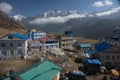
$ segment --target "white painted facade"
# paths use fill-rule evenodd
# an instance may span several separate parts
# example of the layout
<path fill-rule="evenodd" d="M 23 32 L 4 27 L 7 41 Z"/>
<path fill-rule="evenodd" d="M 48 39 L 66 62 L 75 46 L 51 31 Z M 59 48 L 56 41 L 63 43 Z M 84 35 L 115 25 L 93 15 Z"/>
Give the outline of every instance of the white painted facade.
<path fill-rule="evenodd" d="M 34 40 L 44 37 L 46 37 L 46 32 L 38 31 L 36 32 L 30 32 L 30 38 L 32 38 Z"/>
<path fill-rule="evenodd" d="M 12 35 L 13 38 L 11 39 L 8 38 L 8 36 L 11 36 L 11 34 L 7 34 L 9 35 L 6 35 L 0 38 L 0 58 L 4 59 L 8 59 L 12 57 L 22 57 L 20 56 L 26 57 L 27 56 L 28 46 L 28 41 L 18 37 Z"/>
<path fill-rule="evenodd" d="M 46 50 L 54 48 L 59 48 L 59 41 L 55 40 L 53 41 L 47 41 L 43 42 L 43 48 Z"/>

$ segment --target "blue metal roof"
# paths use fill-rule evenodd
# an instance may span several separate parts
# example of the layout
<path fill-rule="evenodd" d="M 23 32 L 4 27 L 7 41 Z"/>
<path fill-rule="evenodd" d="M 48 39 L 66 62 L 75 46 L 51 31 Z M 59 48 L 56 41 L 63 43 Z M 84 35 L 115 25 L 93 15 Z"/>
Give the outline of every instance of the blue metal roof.
<path fill-rule="evenodd" d="M 13 33 L 12 35 L 23 39 L 26 40 L 28 40 L 28 37 L 25 35 L 18 33 Z"/>
<path fill-rule="evenodd" d="M 95 49 L 98 51 L 102 52 L 105 51 L 105 50 L 110 48 L 114 46 L 113 45 L 105 42 L 98 44 L 95 45 Z"/>
<path fill-rule="evenodd" d="M 103 64 L 97 59 L 90 59 L 86 60 L 85 64 L 86 62 L 85 66 L 87 66 L 89 64 L 96 64 L 101 66 Z"/>
<path fill-rule="evenodd" d="M 71 31 L 65 31 L 65 34 L 71 36 L 73 35 L 73 32 Z"/>
<path fill-rule="evenodd" d="M 91 47 L 91 44 L 79 44 L 81 48 L 82 47 Z"/>

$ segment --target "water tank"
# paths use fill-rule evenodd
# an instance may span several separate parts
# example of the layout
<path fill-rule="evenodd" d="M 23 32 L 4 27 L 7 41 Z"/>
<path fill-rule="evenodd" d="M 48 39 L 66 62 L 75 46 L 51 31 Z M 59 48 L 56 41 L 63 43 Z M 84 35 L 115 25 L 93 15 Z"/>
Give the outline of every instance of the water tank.
<path fill-rule="evenodd" d="M 65 31 L 65 35 L 72 36 L 73 34 L 73 32 L 71 31 Z"/>

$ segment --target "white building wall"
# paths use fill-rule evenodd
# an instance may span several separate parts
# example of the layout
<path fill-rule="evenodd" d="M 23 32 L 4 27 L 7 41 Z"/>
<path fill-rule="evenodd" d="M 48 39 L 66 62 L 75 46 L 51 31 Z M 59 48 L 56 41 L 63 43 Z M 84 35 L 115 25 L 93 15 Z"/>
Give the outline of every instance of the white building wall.
<path fill-rule="evenodd" d="M 57 75 L 57 80 L 61 79 L 60 78 L 60 71 Z"/>
<path fill-rule="evenodd" d="M 24 48 L 24 57 L 27 57 L 28 45 L 28 40 L 26 40 L 24 44 L 25 45 Z"/>
<path fill-rule="evenodd" d="M 4 42 L 6 45 L 6 47 L 0 47 L 0 55 L 2 55 L 2 51 L 6 51 L 7 55 L 7 57 L 19 56 L 18 53 L 19 47 L 22 51 L 22 53 L 20 54 L 27 55 L 27 53 L 28 47 L 27 49 L 28 44 L 27 41 L 21 40 L 5 40 Z M 23 44 L 22 45 L 20 48 L 18 45 L 19 42 Z M 10 43 L 13 43 L 15 45 L 12 47 L 10 47 Z M 9 51 L 13 50 L 14 55 L 11 55 L 11 52 Z M 0 43 L 3 43 L 3 41 L 0 41 Z"/>
<path fill-rule="evenodd" d="M 0 58 L 2 55 L 2 53 L 0 49 Z"/>
<path fill-rule="evenodd" d="M 51 43 L 47 44 L 44 43 L 44 49 L 47 49 L 46 46 L 48 46 L 48 49 L 54 48 L 59 48 L 59 42 L 55 43 L 53 43 L 49 44 Z M 52 46 L 52 47 L 51 48 L 51 46 Z"/>
<path fill-rule="evenodd" d="M 34 40 L 37 39 L 44 37 L 46 37 L 46 32 L 34 32 Z"/>

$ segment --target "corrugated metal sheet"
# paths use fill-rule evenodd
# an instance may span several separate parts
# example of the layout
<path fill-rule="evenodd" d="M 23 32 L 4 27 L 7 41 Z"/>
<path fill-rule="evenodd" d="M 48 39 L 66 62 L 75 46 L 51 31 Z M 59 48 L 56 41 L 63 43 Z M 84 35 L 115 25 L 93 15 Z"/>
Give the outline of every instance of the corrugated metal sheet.
<path fill-rule="evenodd" d="M 26 40 L 28 40 L 28 37 L 25 35 L 18 33 L 13 33 L 12 35 L 23 39 Z"/>
<path fill-rule="evenodd" d="M 105 50 L 110 48 L 114 46 L 113 45 L 105 42 L 98 44 L 95 45 L 95 49 L 98 51 L 102 52 L 105 51 Z"/>
<path fill-rule="evenodd" d="M 84 63 L 86 63 L 85 66 L 87 66 L 89 64 L 96 64 L 101 66 L 103 64 L 97 59 L 89 59 Z"/>
<path fill-rule="evenodd" d="M 28 68 L 14 75 L 19 77 L 23 80 L 52 80 L 56 75 L 56 74 L 62 70 L 59 66 L 57 66 L 51 62 L 50 61 L 46 61 L 42 63 L 39 63 Z"/>

